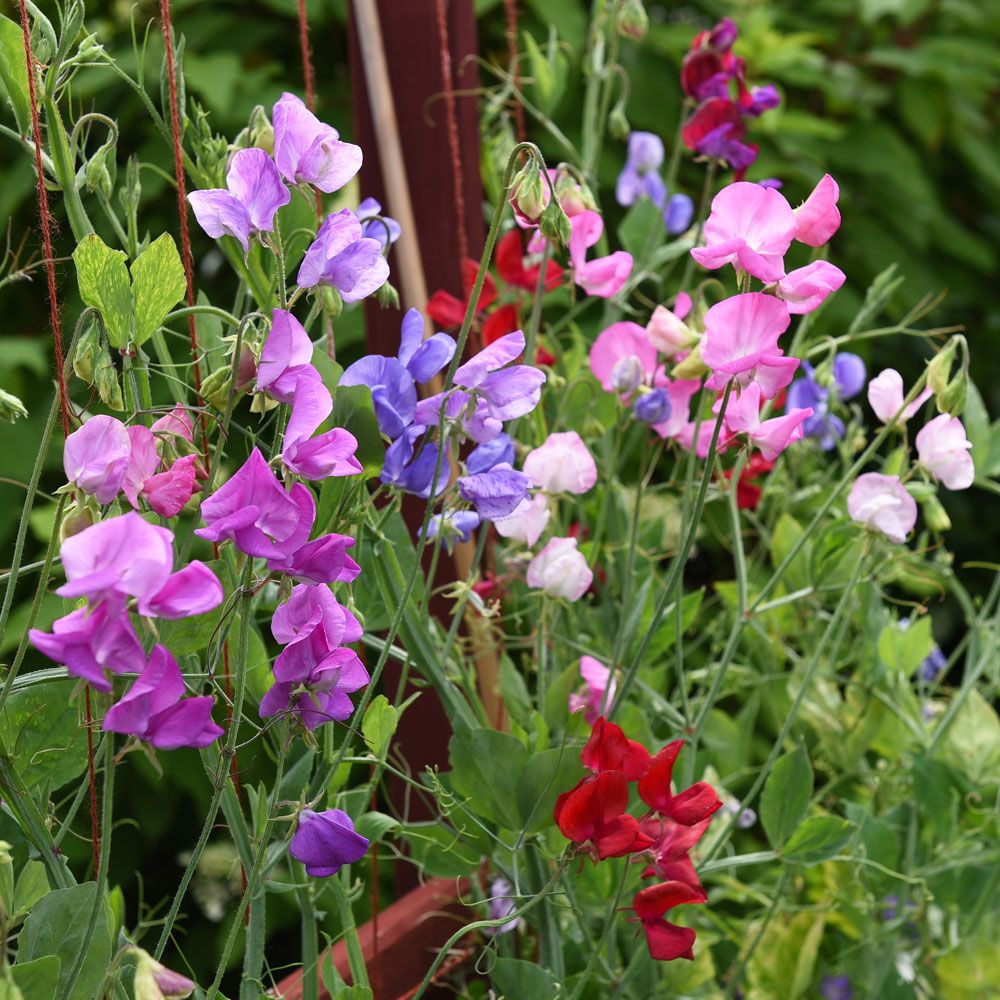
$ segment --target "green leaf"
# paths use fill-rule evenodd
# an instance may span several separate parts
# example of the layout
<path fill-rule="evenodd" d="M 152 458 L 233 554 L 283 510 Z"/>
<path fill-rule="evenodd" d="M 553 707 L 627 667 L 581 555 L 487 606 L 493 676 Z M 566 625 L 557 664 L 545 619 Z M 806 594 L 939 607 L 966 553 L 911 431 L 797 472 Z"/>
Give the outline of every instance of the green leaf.
<path fill-rule="evenodd" d="M 835 856 L 850 839 L 855 829 L 848 821 L 829 815 L 818 815 L 807 818 L 796 830 L 785 844 L 781 854 L 782 860 L 807 865 L 811 865 Z"/>
<path fill-rule="evenodd" d="M 139 347 L 160 327 L 170 310 L 183 299 L 186 289 L 184 268 L 172 237 L 165 232 L 142 252 L 131 265 L 132 289 L 135 317 L 134 344 Z"/>
<path fill-rule="evenodd" d="M 344 428 L 354 435 L 358 443 L 356 457 L 363 467 L 364 478 L 373 478 L 381 472 L 385 451 L 372 404 L 370 387 L 360 386 L 339 386 L 333 393 L 334 406 L 329 426 Z"/>
<path fill-rule="evenodd" d="M 767 780 L 761 797 L 760 816 L 770 844 L 776 850 L 782 847 L 801 822 L 807 811 L 813 787 L 813 774 L 805 749 L 800 746 L 778 760 Z"/>
<path fill-rule="evenodd" d="M 345 986 L 335 994 L 335 1000 L 373 1000 L 374 995 L 370 987 L 361 985 Z"/>
<path fill-rule="evenodd" d="M 40 861 L 30 860 L 25 863 L 15 883 L 13 899 L 13 911 L 15 915 L 27 913 L 37 901 L 49 892 L 49 885 L 44 863 Z"/>
<path fill-rule="evenodd" d="M 790 515 L 782 512 L 772 533 L 770 547 L 772 562 L 776 567 L 782 563 L 798 541 L 803 532 L 802 526 Z M 810 582 L 808 570 L 811 560 L 812 542 L 806 542 L 789 565 L 785 573 L 784 579 L 790 591 L 807 587 Z"/>
<path fill-rule="evenodd" d="M 511 1000 L 553 1000 L 563 995 L 562 991 L 553 974 L 547 969 L 533 962 L 510 958 L 499 958 L 494 965 L 490 976 L 497 993 Z"/>
<path fill-rule="evenodd" d="M 48 782 L 53 790 L 60 788 L 83 772 L 86 766 L 86 741 L 78 720 L 76 707 L 68 701 L 73 685 L 68 679 L 58 679 L 14 691 L 4 706 L 0 722 L 0 733 L 6 746 L 11 750 L 26 785 L 30 790 Z"/>
<path fill-rule="evenodd" d="M 642 197 L 631 206 L 618 228 L 618 236 L 623 248 L 631 254 L 640 264 L 653 248 L 658 247 L 663 241 L 665 229 L 661 211 L 648 197 Z"/>
<path fill-rule="evenodd" d="M 43 1000 L 54 996 L 58 985 L 61 965 L 59 957 L 52 955 L 45 956 L 32 961 L 24 961 L 19 954 L 17 964 L 11 968 L 11 975 L 25 1000 L 36 998 Z"/>
<path fill-rule="evenodd" d="M 372 843 L 376 843 L 383 838 L 388 831 L 398 829 L 400 825 L 399 821 L 393 817 L 384 813 L 376 811 L 370 811 L 360 816 L 355 825 L 356 831 L 361 835 L 369 839 Z"/>
<path fill-rule="evenodd" d="M 68 888 L 53 891 L 38 901 L 26 921 L 19 937 L 18 961 L 22 963 L 53 955 L 60 961 L 58 984 L 60 992 L 64 991 L 82 949 L 94 904 L 97 887 L 93 881 Z M 66 1000 L 91 1000 L 98 995 L 111 960 L 113 917 L 106 899 L 102 899 L 102 906 L 75 985 Z"/>
<path fill-rule="evenodd" d="M 944 742 L 942 756 L 958 770 L 974 782 L 994 784 L 1000 781 L 1000 719 L 990 703 L 973 687 L 949 728 Z"/>
<path fill-rule="evenodd" d="M 362 722 L 362 735 L 371 752 L 381 759 L 385 755 L 398 725 L 399 713 L 397 709 L 389 703 L 387 698 L 383 695 L 379 695 L 371 702 Z"/>
<path fill-rule="evenodd" d="M 31 128 L 30 95 L 25 59 L 22 29 L 13 20 L 0 15 L 0 80 L 12 107 L 18 131 L 21 135 L 27 135 Z"/>
<path fill-rule="evenodd" d="M 132 294 L 125 262 L 126 256 L 122 251 L 110 249 L 95 233 L 82 238 L 73 254 L 81 297 L 86 304 L 97 309 L 101 314 L 111 346 L 123 350 L 129 343 L 132 319 Z"/>
<path fill-rule="evenodd" d="M 518 739 L 510 735 L 486 728 L 474 729 L 459 729 L 449 742 L 449 757 L 452 769 L 451 779 L 457 791 L 468 798 L 470 807 L 482 817 L 516 830 L 521 824 L 518 802 L 519 779 L 528 761 L 528 752 Z"/>
<path fill-rule="evenodd" d="M 537 832 L 551 826 L 556 797 L 574 786 L 584 774 L 578 752 L 568 747 L 555 747 L 532 755 L 519 777 L 517 792 L 517 801 L 522 823 L 527 833 Z"/>
<path fill-rule="evenodd" d="M 877 645 L 878 657 L 887 668 L 903 677 L 909 677 L 917 671 L 932 649 L 934 644 L 931 628 L 931 620 L 929 616 L 925 616 L 903 628 L 898 624 L 890 624 L 881 630 Z"/>

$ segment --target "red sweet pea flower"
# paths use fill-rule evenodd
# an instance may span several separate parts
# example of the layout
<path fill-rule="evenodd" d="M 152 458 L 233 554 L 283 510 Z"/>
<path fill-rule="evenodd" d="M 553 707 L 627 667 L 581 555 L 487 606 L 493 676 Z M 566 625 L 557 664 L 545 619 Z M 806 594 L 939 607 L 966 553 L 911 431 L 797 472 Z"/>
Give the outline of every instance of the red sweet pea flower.
<path fill-rule="evenodd" d="M 426 313 L 438 324 L 446 328 L 462 326 L 472 289 L 479 269 L 479 264 L 473 260 L 467 259 L 462 262 L 463 301 L 445 290 L 437 290 L 430 298 L 427 304 Z M 497 292 L 495 283 L 491 275 L 487 272 L 476 308 L 477 313 L 481 312 L 495 301 Z"/>
<path fill-rule="evenodd" d="M 694 959 L 692 945 L 697 935 L 693 929 L 681 927 L 664 920 L 664 914 L 677 905 L 706 903 L 707 899 L 705 892 L 679 881 L 669 881 L 642 889 L 635 898 L 633 908 L 643 926 L 651 957 L 657 960 L 670 961 L 679 958 Z"/>
<path fill-rule="evenodd" d="M 708 818 L 723 804 L 711 786 L 705 782 L 698 782 L 682 792 L 674 794 L 671 789 L 673 765 L 684 743 L 682 739 L 671 743 L 652 758 L 638 785 L 639 796 L 651 809 L 685 826 L 691 826 Z"/>
<path fill-rule="evenodd" d="M 653 857 L 652 863 L 643 871 L 644 879 L 655 876 L 663 880 L 683 882 L 702 892 L 702 887 L 688 853 L 697 845 L 711 821 L 710 817 L 696 824 L 686 826 L 667 818 L 652 816 L 640 822 L 640 830 L 654 841 L 650 852 Z"/>
<path fill-rule="evenodd" d="M 505 304 L 494 309 L 485 320 L 482 329 L 482 337 L 484 346 L 489 345 L 507 334 L 521 329 L 517 308 L 512 304 Z"/>
<path fill-rule="evenodd" d="M 515 229 L 507 232 L 498 242 L 495 255 L 497 272 L 506 283 L 526 290 L 532 293 L 536 290 L 541 270 L 540 263 L 530 267 L 525 267 L 524 247 L 520 230 Z M 546 265 L 544 290 L 548 291 L 560 285 L 563 281 L 564 269 L 550 259 Z"/>
<path fill-rule="evenodd" d="M 624 778 L 630 781 L 641 779 L 650 765 L 650 753 L 638 742 L 628 739 L 620 727 L 607 721 L 602 715 L 594 724 L 590 739 L 581 753 L 581 760 L 588 769 L 599 775 L 604 772 L 622 772 Z"/>
<path fill-rule="evenodd" d="M 625 813 L 628 803 L 628 781 L 621 771 L 606 771 L 593 778 L 585 779 L 569 792 L 558 797 L 553 817 L 566 839 L 580 843 L 591 842 L 597 859 L 602 860 L 648 849 L 654 842 L 639 830 L 639 824 L 635 817 Z"/>

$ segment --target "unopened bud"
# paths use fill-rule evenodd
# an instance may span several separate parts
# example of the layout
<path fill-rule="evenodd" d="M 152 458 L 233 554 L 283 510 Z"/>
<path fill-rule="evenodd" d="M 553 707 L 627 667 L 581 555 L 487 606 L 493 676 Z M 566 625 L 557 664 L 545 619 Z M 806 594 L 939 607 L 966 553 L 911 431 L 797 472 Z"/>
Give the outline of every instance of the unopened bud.
<path fill-rule="evenodd" d="M 117 372 L 108 352 L 102 349 L 98 356 L 95 371 L 95 386 L 101 399 L 109 408 L 119 412 L 124 410 L 124 403 Z"/>
<path fill-rule="evenodd" d="M 673 378 L 682 380 L 697 379 L 711 371 L 704 363 L 701 357 L 700 344 L 694 346 L 688 355 L 677 365 L 673 368 L 671 374 Z"/>
<path fill-rule="evenodd" d="M 229 366 L 220 366 L 203 380 L 201 387 L 201 395 L 205 401 L 220 411 L 225 411 L 229 399 L 231 384 L 231 372 Z"/>
<path fill-rule="evenodd" d="M 619 140 L 627 139 L 631 131 L 631 127 L 625 114 L 624 108 L 618 103 L 610 112 L 608 120 L 608 130 L 612 137 Z"/>
<path fill-rule="evenodd" d="M 610 374 L 610 381 L 614 389 L 620 392 L 632 392 L 642 383 L 645 373 L 640 359 L 634 355 L 629 355 L 619 359 L 614 365 Z"/>
<path fill-rule="evenodd" d="M 633 406 L 633 414 L 637 420 L 650 424 L 657 424 L 669 419 L 672 411 L 672 407 L 668 393 L 662 388 L 656 388 L 640 395 Z"/>
<path fill-rule="evenodd" d="M 626 0 L 619 21 L 619 31 L 624 36 L 639 41 L 644 38 L 648 30 L 648 16 L 641 0 Z"/>
<path fill-rule="evenodd" d="M 647 336 L 656 349 L 671 358 L 684 350 L 692 348 L 698 341 L 698 336 L 673 312 L 663 305 L 659 305 L 654 310 L 646 327 Z"/>
<path fill-rule="evenodd" d="M 947 413 L 953 416 L 960 416 L 965 409 L 968 393 L 968 377 L 964 371 L 960 371 L 936 397 L 936 405 L 940 413 Z"/>
<path fill-rule="evenodd" d="M 588 186 L 567 169 L 560 169 L 557 173 L 555 181 L 555 188 L 557 196 L 566 213 L 571 215 L 575 215 L 586 210 L 597 210 L 596 202 Z"/>
<path fill-rule="evenodd" d="M 94 499 L 86 494 L 79 493 L 76 500 L 69 508 L 63 518 L 60 528 L 60 538 L 62 542 L 100 521 L 100 512 Z"/>
<path fill-rule="evenodd" d="M 26 417 L 28 413 L 21 400 L 17 397 L 9 393 L 4 390 L 0 389 L 0 418 L 11 423 L 20 418 Z"/>
<path fill-rule="evenodd" d="M 183 1000 L 191 995 L 196 985 L 193 981 L 182 975 L 163 966 L 142 949 L 133 948 L 133 953 L 138 957 L 133 983 L 134 1000 Z"/>
<path fill-rule="evenodd" d="M 251 145 L 264 150 L 269 155 L 273 155 L 274 145 L 274 129 L 267 113 L 263 106 L 257 105 L 251 113 L 249 120 L 249 137 Z"/>
<path fill-rule="evenodd" d="M 94 384 L 96 366 L 101 353 L 100 334 L 96 323 L 91 323 L 81 335 L 76 346 L 73 358 L 73 369 L 76 375 L 86 383 L 90 385 Z"/>
<path fill-rule="evenodd" d="M 952 524 L 946 510 L 935 495 L 923 502 L 922 507 L 925 523 L 930 530 L 939 534 L 945 533 L 951 529 Z"/>
<path fill-rule="evenodd" d="M 313 292 L 316 297 L 322 311 L 326 314 L 335 317 L 340 315 L 343 309 L 343 301 L 338 290 L 330 286 L 323 285 L 319 285 L 314 288 Z"/>
<path fill-rule="evenodd" d="M 384 308 L 400 309 L 400 301 L 398 291 L 390 282 L 386 281 L 376 292 L 376 296 L 380 306 Z"/>
<path fill-rule="evenodd" d="M 537 225 L 550 200 L 548 184 L 542 175 L 536 160 L 533 155 L 515 176 L 511 187 L 510 202 L 519 223 L 525 226 Z"/>
<path fill-rule="evenodd" d="M 541 215 L 540 224 L 540 230 L 545 237 L 563 246 L 568 246 L 572 232 L 569 218 L 559 203 L 551 200 Z"/>

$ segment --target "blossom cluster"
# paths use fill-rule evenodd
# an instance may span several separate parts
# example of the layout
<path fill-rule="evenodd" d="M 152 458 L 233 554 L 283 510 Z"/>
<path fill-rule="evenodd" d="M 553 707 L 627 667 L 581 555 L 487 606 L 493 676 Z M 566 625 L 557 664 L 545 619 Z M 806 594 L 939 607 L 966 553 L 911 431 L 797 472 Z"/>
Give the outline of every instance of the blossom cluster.
<path fill-rule="evenodd" d="M 629 135 L 626 162 L 616 181 L 615 194 L 617 202 L 623 206 L 631 206 L 644 196 L 662 211 L 666 231 L 672 235 L 683 233 L 690 227 L 694 212 L 694 203 L 690 196 L 681 192 L 670 195 L 660 171 L 665 157 L 664 145 L 659 136 L 649 132 L 635 131 Z"/>
<path fill-rule="evenodd" d="M 589 739 L 581 753 L 582 763 L 592 773 L 558 798 L 553 816 L 562 834 L 596 862 L 627 855 L 644 865 L 641 877 L 659 880 L 638 891 L 632 907 L 645 933 L 651 956 L 656 960 L 692 959 L 695 931 L 666 921 L 665 914 L 676 905 L 707 902 L 707 896 L 689 856 L 722 803 L 712 786 L 701 781 L 678 793 L 672 791 L 672 771 L 684 740 L 673 741 L 653 756 L 638 742 L 627 738 L 620 727 L 598 716 Z M 638 817 L 628 812 L 631 783 L 647 810 Z"/>

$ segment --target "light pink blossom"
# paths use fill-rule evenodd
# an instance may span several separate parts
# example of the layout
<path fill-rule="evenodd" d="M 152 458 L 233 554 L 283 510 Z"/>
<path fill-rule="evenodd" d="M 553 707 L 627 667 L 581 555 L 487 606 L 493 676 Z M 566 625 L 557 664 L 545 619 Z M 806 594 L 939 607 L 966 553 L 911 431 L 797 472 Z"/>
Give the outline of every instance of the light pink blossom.
<path fill-rule="evenodd" d="M 531 548 L 535 544 L 547 525 L 551 516 L 548 499 L 544 493 L 539 493 L 534 496 L 521 502 L 510 517 L 493 522 L 495 530 L 503 537 L 519 541 Z"/>
<path fill-rule="evenodd" d="M 576 538 L 556 537 L 551 539 L 532 560 L 527 570 L 526 579 L 529 586 L 539 588 L 551 597 L 577 601 L 586 593 L 592 583 L 593 575 L 582 553 L 578 551 Z"/>
<path fill-rule="evenodd" d="M 883 424 L 889 424 L 897 416 L 897 422 L 905 423 L 916 413 L 933 392 L 928 387 L 900 412 L 904 402 L 904 387 L 902 377 L 895 369 L 887 368 L 869 382 L 867 393 L 869 403 L 873 411 Z"/>
<path fill-rule="evenodd" d="M 574 271 L 574 280 L 587 294 L 604 298 L 611 298 L 619 292 L 632 272 L 633 257 L 625 251 L 616 251 L 607 256 L 586 261 L 586 251 L 598 242 L 604 228 L 603 220 L 596 211 L 585 210 L 570 218 L 571 234 L 569 245 L 569 252 Z"/>
<path fill-rule="evenodd" d="M 762 397 L 760 386 L 753 382 L 736 397 L 731 397 L 727 405 L 724 421 L 727 436 L 745 434 L 760 451 L 767 461 L 774 461 L 787 445 L 802 438 L 803 434 L 802 424 L 814 411 L 810 408 L 793 409 L 780 416 L 761 421 L 760 412 Z M 721 398 L 714 407 L 716 413 L 721 406 Z"/>
<path fill-rule="evenodd" d="M 85 493 L 93 495 L 101 505 L 108 503 L 120 492 L 125 479 L 131 449 L 127 430 L 120 420 L 104 415 L 98 415 L 91 418 L 66 438 L 63 455 L 63 462 L 67 480 Z"/>
<path fill-rule="evenodd" d="M 616 683 L 609 668 L 593 657 L 585 655 L 580 657 L 579 672 L 587 688 L 584 693 L 574 692 L 569 695 L 568 704 L 570 712 L 584 711 L 586 721 L 592 726 L 600 716 L 609 710 L 613 702 L 616 687 Z"/>
<path fill-rule="evenodd" d="M 658 351 L 669 357 L 673 357 L 691 348 L 697 341 L 697 337 L 678 314 L 662 305 L 658 305 L 654 310 L 645 328 L 648 339 Z"/>
<path fill-rule="evenodd" d="M 656 371 L 657 363 L 656 350 L 642 326 L 630 321 L 622 321 L 613 324 L 599 334 L 590 348 L 590 367 L 606 392 L 617 391 L 618 375 L 631 358 L 635 358 L 644 377 L 651 378 Z"/>
<path fill-rule="evenodd" d="M 973 445 L 967 438 L 964 426 L 958 418 L 947 414 L 940 414 L 925 425 L 916 436 L 915 441 L 920 463 L 950 490 L 962 490 L 972 485 L 975 474 L 973 459 L 970 453 Z"/>
<path fill-rule="evenodd" d="M 847 502 L 848 512 L 852 519 L 884 534 L 895 543 L 903 543 L 916 522 L 917 504 L 907 491 L 898 477 L 876 473 L 867 473 L 858 477 L 851 490 Z"/>
<path fill-rule="evenodd" d="M 805 201 L 794 210 L 795 226 L 795 239 L 810 246 L 817 247 L 827 242 L 834 234 L 840 226 L 841 218 L 837 205 L 839 194 L 839 188 L 836 181 L 827 173 L 821 179 Z"/>
<path fill-rule="evenodd" d="M 551 493 L 563 493 L 582 494 L 587 492 L 596 484 L 597 470 L 593 457 L 580 437 L 575 431 L 550 434 L 542 445 L 528 453 L 523 464 L 523 471 L 531 478 L 534 485 Z"/>
<path fill-rule="evenodd" d="M 777 296 L 786 302 L 789 312 L 793 314 L 802 314 L 811 312 L 820 306 L 828 295 L 840 288 L 845 280 L 845 274 L 840 269 L 826 261 L 817 260 L 801 268 L 793 270 L 778 281 L 775 289 Z"/>

